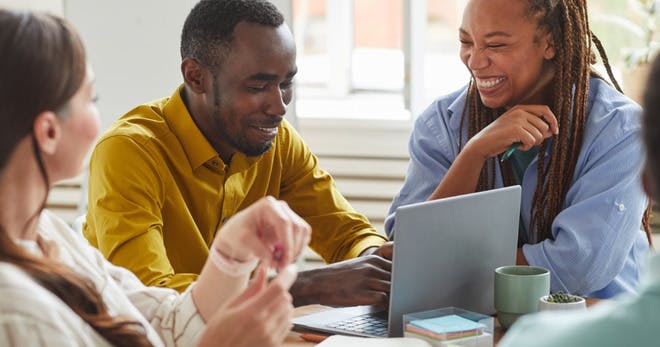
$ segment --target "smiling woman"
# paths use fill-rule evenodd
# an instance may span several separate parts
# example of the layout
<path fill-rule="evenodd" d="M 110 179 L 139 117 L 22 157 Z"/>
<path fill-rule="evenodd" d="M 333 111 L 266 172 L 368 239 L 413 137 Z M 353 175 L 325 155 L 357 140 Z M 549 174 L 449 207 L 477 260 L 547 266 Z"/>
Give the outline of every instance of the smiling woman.
<path fill-rule="evenodd" d="M 512 17 L 498 17 L 490 15 L 502 4 L 494 1 L 477 4 L 471 3 L 465 12 L 459 36 L 461 44 L 460 55 L 463 62 L 470 70 L 482 103 L 490 109 L 507 108 L 520 104 L 550 104 L 552 96 L 549 84 L 552 80 L 554 73 L 551 61 L 556 53 L 551 32 L 537 30 L 538 23 L 528 20 L 527 8 L 521 1 L 511 7 Z"/>
<path fill-rule="evenodd" d="M 612 75 L 616 90 L 591 69 L 597 49 L 609 73 L 609 63 L 600 42 L 588 27 L 586 0 L 470 0 L 465 9 L 459 33 L 461 59 L 471 75 L 469 86 L 436 101 L 419 117 L 409 143 L 411 160 L 404 185 L 391 208 L 385 227 L 391 235 L 397 206 L 515 184 L 523 187 L 517 263 L 549 268 L 552 274 L 552 291 L 562 290 L 586 296 L 608 297 L 634 289 L 638 281 L 639 256 L 649 250 L 649 239 L 640 231 L 647 202 L 639 181 L 642 158 L 639 130 L 640 108 L 621 94 Z M 500 156 L 514 143 L 520 143 L 509 159 L 500 163 Z"/>

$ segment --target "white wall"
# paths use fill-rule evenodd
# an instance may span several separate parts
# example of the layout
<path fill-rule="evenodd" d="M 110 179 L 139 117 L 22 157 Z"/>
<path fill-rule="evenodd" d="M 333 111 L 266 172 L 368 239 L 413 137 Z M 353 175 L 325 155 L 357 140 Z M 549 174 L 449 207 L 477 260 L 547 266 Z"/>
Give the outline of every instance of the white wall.
<path fill-rule="evenodd" d="M 64 14 L 79 30 L 85 43 L 90 60 L 96 72 L 97 88 L 100 98 L 99 103 L 103 128 L 109 126 L 114 120 L 134 107 L 148 101 L 169 96 L 182 81 L 180 70 L 180 56 L 179 49 L 181 29 L 186 16 L 197 0 L 64 0 Z M 286 12 L 288 0 L 272 1 Z"/>
<path fill-rule="evenodd" d="M 181 30 L 185 18 L 197 0 L 23 0 L 0 0 L 0 6 L 44 10 L 62 15 L 71 21 L 81 34 L 86 47 L 89 60 L 95 70 L 97 91 L 100 97 L 99 102 L 103 130 L 116 119 L 134 107 L 148 101 L 168 96 L 181 84 L 179 43 Z M 271 0 L 290 18 L 291 8 L 289 0 Z"/>
<path fill-rule="evenodd" d="M 60 15 L 62 15 L 63 11 L 63 0 L 0 0 L 0 7 L 10 8 L 15 9 L 25 9 L 46 11 Z"/>
<path fill-rule="evenodd" d="M 112 0 L 64 0 L 64 14 L 79 30 L 85 43 L 90 61 L 96 73 L 96 86 L 100 97 L 99 104 L 104 128 L 108 126 L 117 118 L 139 104 L 155 99 L 169 96 L 181 82 L 179 45 L 181 28 L 186 16 L 196 0 Z"/>

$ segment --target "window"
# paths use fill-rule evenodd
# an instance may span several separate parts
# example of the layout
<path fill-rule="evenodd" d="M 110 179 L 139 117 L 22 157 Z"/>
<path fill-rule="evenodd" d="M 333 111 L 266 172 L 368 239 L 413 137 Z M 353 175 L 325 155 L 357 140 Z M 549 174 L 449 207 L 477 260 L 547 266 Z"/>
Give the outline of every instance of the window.
<path fill-rule="evenodd" d="M 620 71 L 628 66 L 638 64 L 640 59 L 651 58 L 653 51 L 657 46 L 657 34 L 655 30 L 660 22 L 655 14 L 660 2 L 655 0 L 603 0 L 589 3 L 590 18 L 592 31 L 600 38 L 607 52 L 610 62 Z M 652 48 L 650 52 L 646 48 Z"/>
<path fill-rule="evenodd" d="M 467 82 L 468 74 L 458 57 L 457 25 L 463 10 L 465 0 L 439 0 L 417 1 L 389 0 L 293 0 L 293 30 L 297 41 L 299 74 L 297 78 L 297 95 L 296 112 L 298 117 L 407 120 L 419 112 L 436 97 L 454 90 Z M 416 63 L 406 67 L 406 58 Z M 414 18 L 427 18 L 424 22 Z"/>
<path fill-rule="evenodd" d="M 648 62 L 653 58 L 658 48 L 657 35 L 656 29 L 659 23 L 658 18 L 655 13 L 660 3 L 656 0 L 604 0 L 590 3 L 590 17 L 592 30 L 600 39 L 606 51 L 615 76 L 625 94 L 640 104 L 645 87 L 649 66 Z M 601 64 L 599 64 L 601 73 L 606 74 Z"/>
<path fill-rule="evenodd" d="M 292 0 L 293 29 L 298 49 L 298 65 L 296 115 L 302 118 L 332 118 L 410 120 L 422 111 L 434 99 L 462 87 L 468 82 L 469 74 L 459 58 L 457 32 L 467 0 Z M 618 80 L 625 84 L 622 78 L 626 57 L 649 44 L 648 40 L 656 41 L 654 36 L 648 37 L 648 29 L 657 27 L 657 18 L 648 14 L 650 7 L 644 12 L 643 6 L 655 6 L 656 0 L 604 0 L 589 3 L 591 27 L 603 42 Z"/>

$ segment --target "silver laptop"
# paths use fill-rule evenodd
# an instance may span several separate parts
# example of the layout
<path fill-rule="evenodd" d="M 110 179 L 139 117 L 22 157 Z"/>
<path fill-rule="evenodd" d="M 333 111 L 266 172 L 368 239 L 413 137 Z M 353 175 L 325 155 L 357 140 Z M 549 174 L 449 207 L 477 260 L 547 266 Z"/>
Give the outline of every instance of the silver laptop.
<path fill-rule="evenodd" d="M 497 189 L 408 205 L 399 207 L 396 212 L 394 252 L 389 312 L 380 312 L 372 306 L 360 306 L 331 309 L 293 319 L 295 329 L 314 330 L 337 334 L 364 336 L 386 336 L 397 337 L 403 335 L 402 314 L 452 306 L 486 314 L 493 314 L 494 269 L 500 266 L 515 264 L 520 208 L 521 189 L 519 185 Z"/>

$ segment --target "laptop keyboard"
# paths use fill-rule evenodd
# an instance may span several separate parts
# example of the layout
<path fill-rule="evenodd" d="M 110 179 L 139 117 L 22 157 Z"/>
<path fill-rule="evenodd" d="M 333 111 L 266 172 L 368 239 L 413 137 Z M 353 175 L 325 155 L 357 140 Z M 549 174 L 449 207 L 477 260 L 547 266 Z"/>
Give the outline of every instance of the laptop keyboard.
<path fill-rule="evenodd" d="M 387 321 L 384 317 L 372 314 L 366 314 L 358 316 L 345 320 L 336 322 L 328 325 L 329 327 L 350 332 L 374 335 L 377 336 L 387 337 L 388 334 Z"/>

